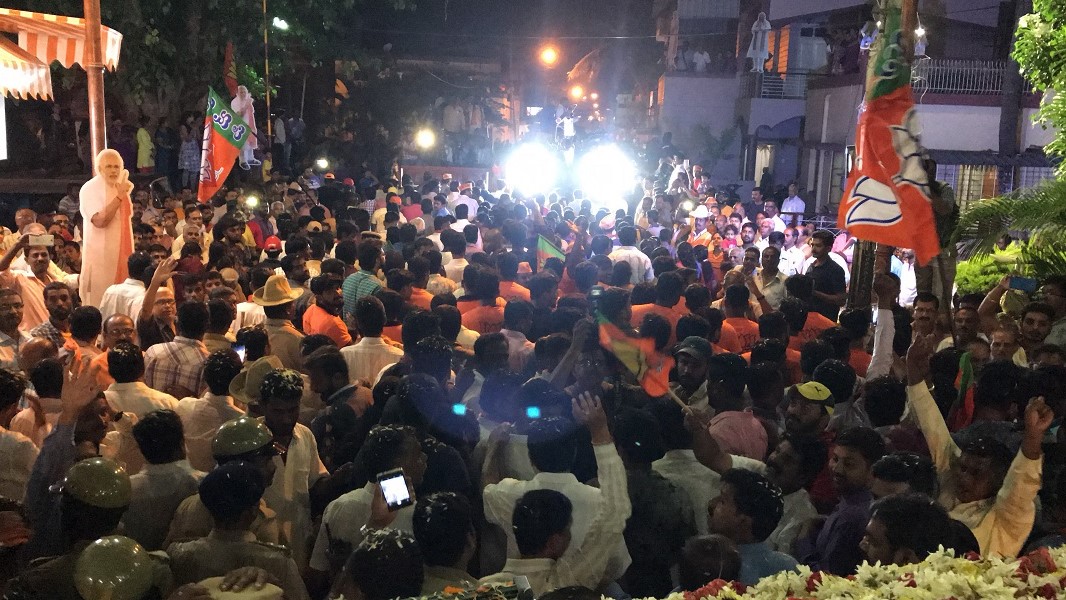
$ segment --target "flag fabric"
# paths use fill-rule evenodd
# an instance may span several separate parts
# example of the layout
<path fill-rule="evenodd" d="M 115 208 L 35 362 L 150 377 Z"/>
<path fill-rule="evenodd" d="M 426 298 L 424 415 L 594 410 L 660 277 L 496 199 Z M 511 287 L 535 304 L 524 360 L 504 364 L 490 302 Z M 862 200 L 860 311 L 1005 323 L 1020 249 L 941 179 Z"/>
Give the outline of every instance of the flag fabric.
<path fill-rule="evenodd" d="M 554 257 L 559 259 L 565 261 L 565 253 L 542 235 L 539 234 L 537 248 L 537 272 L 541 272 L 545 262 L 548 258 Z"/>
<path fill-rule="evenodd" d="M 248 125 L 213 89 L 209 88 L 203 140 L 200 176 L 197 198 L 202 202 L 210 198 L 221 188 L 250 134 Z"/>
<path fill-rule="evenodd" d="M 598 315 L 600 345 L 608 352 L 614 355 L 637 379 L 642 388 L 652 397 L 659 397 L 669 393 L 669 374 L 674 365 L 674 359 L 659 352 L 655 348 L 654 338 L 634 338 L 627 335 L 618 327 L 605 319 L 602 315 Z"/>
<path fill-rule="evenodd" d="M 237 79 L 236 66 L 234 60 L 234 51 L 232 42 L 227 42 L 225 49 L 223 68 L 223 80 L 231 98 L 236 96 L 238 84 Z"/>
<path fill-rule="evenodd" d="M 901 46 L 901 0 L 885 0 L 883 19 L 885 29 L 872 46 L 866 82 L 866 95 L 857 126 L 855 163 L 846 183 L 838 214 L 838 225 L 858 238 L 893 246 L 912 248 L 919 263 L 924 264 L 939 253 L 939 243 L 931 204 L 929 183 L 923 164 L 924 152 L 919 139 L 917 119 L 910 82 L 911 66 Z"/>

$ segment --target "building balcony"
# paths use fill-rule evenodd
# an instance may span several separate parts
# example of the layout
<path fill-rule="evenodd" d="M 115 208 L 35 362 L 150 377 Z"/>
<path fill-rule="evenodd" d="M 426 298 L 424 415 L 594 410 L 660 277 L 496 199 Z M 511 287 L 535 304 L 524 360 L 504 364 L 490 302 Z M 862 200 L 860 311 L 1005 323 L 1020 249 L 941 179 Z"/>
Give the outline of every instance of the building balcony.
<path fill-rule="evenodd" d="M 809 79 L 815 75 L 808 73 L 795 72 L 777 73 L 766 72 L 764 73 L 748 73 L 745 77 L 745 96 L 752 98 L 775 99 L 806 99 Z"/>
<path fill-rule="evenodd" d="M 934 94 L 998 95 L 1002 92 L 1007 66 L 1007 61 L 986 61 L 959 59 L 919 59 L 912 68 L 912 86 L 916 95 L 929 93 Z"/>

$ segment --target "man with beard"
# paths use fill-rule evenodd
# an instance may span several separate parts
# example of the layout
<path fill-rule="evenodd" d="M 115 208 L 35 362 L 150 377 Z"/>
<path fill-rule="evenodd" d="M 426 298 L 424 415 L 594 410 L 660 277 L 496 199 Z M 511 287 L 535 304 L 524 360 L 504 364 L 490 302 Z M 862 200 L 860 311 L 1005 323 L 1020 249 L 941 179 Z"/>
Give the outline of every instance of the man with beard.
<path fill-rule="evenodd" d="M 311 279 L 310 288 L 315 297 L 315 304 L 310 305 L 304 313 L 303 318 L 303 330 L 306 335 L 321 334 L 329 336 L 339 349 L 352 343 L 352 337 L 340 316 L 344 302 L 341 288 L 343 280 L 339 277 L 331 274 L 324 274 Z"/>
<path fill-rule="evenodd" d="M 50 318 L 30 331 L 30 337 L 43 337 L 49 339 L 59 348 L 63 348 L 66 340 L 70 339 L 70 316 L 73 309 L 73 300 L 71 290 L 65 283 L 53 281 L 44 287 L 44 299 Z"/>
<path fill-rule="evenodd" d="M 243 238 L 245 226 L 232 215 L 226 214 L 221 217 L 213 228 L 213 235 L 215 239 L 226 245 L 227 255 L 231 257 L 236 268 L 243 269 L 249 262 L 251 252 L 243 243 Z"/>
<path fill-rule="evenodd" d="M 676 364 L 677 380 L 670 383 L 671 390 L 693 408 L 703 410 L 708 408 L 708 393 L 707 384 L 708 362 L 713 354 L 713 350 L 709 342 L 705 339 L 694 336 L 690 336 L 681 341 L 674 353 Z"/>
<path fill-rule="evenodd" d="M 807 267 L 806 272 L 814 281 L 814 291 L 811 303 L 812 310 L 821 314 L 835 322 L 840 310 L 847 298 L 847 277 L 844 269 L 831 258 L 831 251 L 834 239 L 832 234 L 825 230 L 819 230 L 812 235 L 810 241 L 813 259 Z"/>
<path fill-rule="evenodd" d="M 756 229 L 752 223 L 748 222 L 743 224 L 740 229 L 741 245 L 743 249 L 753 248 L 755 239 Z"/>
<path fill-rule="evenodd" d="M 968 349 L 970 344 L 978 340 L 988 341 L 980 330 L 980 320 L 977 310 L 971 307 L 960 307 L 955 312 L 952 320 L 954 335 L 942 339 L 937 346 L 937 351 L 954 346 L 961 349 Z"/>

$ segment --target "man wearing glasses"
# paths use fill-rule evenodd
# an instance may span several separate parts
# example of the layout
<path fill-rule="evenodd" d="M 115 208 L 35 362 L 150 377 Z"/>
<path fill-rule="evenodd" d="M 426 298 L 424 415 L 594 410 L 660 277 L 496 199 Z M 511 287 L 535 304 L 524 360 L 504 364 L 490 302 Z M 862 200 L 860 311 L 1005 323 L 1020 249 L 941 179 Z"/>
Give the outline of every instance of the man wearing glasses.
<path fill-rule="evenodd" d="M 1066 275 L 1054 275 L 1046 278 L 1039 292 L 1039 296 L 1042 301 L 1052 307 L 1054 311 L 1054 318 L 1050 332 L 1044 341 L 1048 344 L 1052 344 L 1062 347 L 1066 347 Z"/>

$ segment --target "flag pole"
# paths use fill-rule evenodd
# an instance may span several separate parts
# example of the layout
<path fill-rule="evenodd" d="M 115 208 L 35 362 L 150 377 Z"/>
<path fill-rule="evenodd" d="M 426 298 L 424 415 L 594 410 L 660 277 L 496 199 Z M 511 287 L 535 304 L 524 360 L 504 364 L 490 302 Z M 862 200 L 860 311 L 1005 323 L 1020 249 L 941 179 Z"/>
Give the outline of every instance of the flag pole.
<path fill-rule="evenodd" d="M 84 67 L 87 78 L 90 136 L 92 157 L 92 169 L 94 176 L 96 156 L 106 148 L 106 129 L 104 83 L 103 72 L 105 68 L 101 44 L 101 13 L 100 0 L 84 0 L 86 58 Z"/>
<path fill-rule="evenodd" d="M 852 266 L 852 275 L 847 304 L 849 308 L 869 308 L 872 303 L 872 282 L 875 273 L 884 273 L 890 270 L 893 247 L 869 241 L 857 241 Z M 915 32 L 917 25 L 917 0 L 901 0 L 901 35 L 900 42 L 904 58 L 909 66 L 913 66 L 915 39 Z M 872 84 L 869 70 L 865 79 L 867 91 Z M 872 69 L 874 62 L 872 55 L 869 64 Z M 881 0 L 882 5 L 893 0 Z"/>

